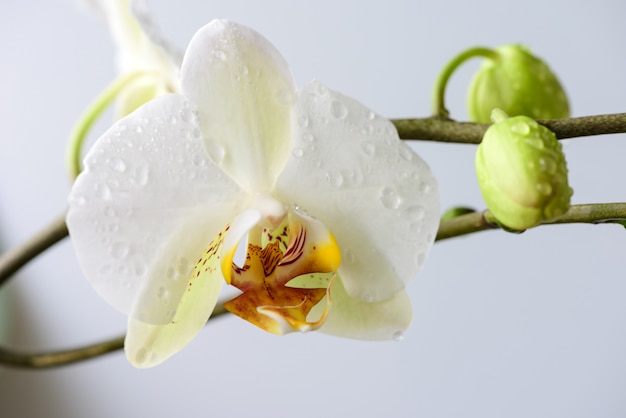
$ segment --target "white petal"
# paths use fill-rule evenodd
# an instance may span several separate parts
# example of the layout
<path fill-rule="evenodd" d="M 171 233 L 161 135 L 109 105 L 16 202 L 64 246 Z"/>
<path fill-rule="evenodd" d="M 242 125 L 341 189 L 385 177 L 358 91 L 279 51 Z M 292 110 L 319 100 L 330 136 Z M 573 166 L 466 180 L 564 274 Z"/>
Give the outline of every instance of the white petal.
<path fill-rule="evenodd" d="M 254 192 L 270 192 L 276 177 L 284 165 L 291 146 L 290 116 L 295 99 L 295 87 L 286 63 L 277 50 L 262 36 L 249 28 L 228 21 L 214 20 L 195 34 L 185 54 L 181 71 L 183 93 L 199 107 L 202 128 L 206 138 L 208 151 L 216 163 L 245 189 Z"/>
<path fill-rule="evenodd" d="M 379 302 L 367 302 L 350 297 L 346 292 L 341 280 L 337 278 L 331 288 L 331 307 L 324 323 L 317 331 L 341 337 L 364 340 L 382 340 L 401 339 L 404 331 L 408 328 L 412 320 L 412 311 L 409 297 L 405 291 L 401 291 L 390 298 Z M 315 318 L 321 314 L 325 304 L 320 303 L 309 314 L 310 318 Z"/>
<path fill-rule="evenodd" d="M 195 262 L 212 239 L 234 215 L 240 211 L 249 197 L 238 186 L 215 166 L 205 153 L 195 111 L 182 96 L 167 95 L 150 102 L 116 124 L 99 139 L 85 158 L 85 171 L 77 178 L 70 195 L 70 207 L 67 222 L 82 270 L 98 292 L 113 306 L 124 313 L 129 313 L 140 290 L 148 283 L 162 283 L 171 296 L 171 306 L 165 306 L 160 311 L 146 314 L 141 320 L 156 323 L 167 323 L 167 310 L 175 307 L 179 296 L 184 290 L 186 281 L 179 278 L 188 276 Z"/>
<path fill-rule="evenodd" d="M 433 242 L 439 222 L 439 201 L 436 181 L 426 163 L 398 138 L 396 130 L 389 121 L 378 116 L 357 102 L 330 90 L 316 81 L 305 86 L 299 94 L 298 110 L 294 116 L 294 149 L 277 183 L 275 195 L 283 201 L 296 203 L 323 222 L 335 236 L 342 252 L 342 261 L 339 272 L 346 289 L 351 296 L 367 301 L 377 301 L 389 298 L 404 287 L 405 283 L 419 272 Z"/>
<path fill-rule="evenodd" d="M 191 341 L 204 326 L 215 306 L 220 289 L 224 282 L 224 271 L 229 277 L 232 271 L 232 257 L 240 240 L 260 220 L 260 212 L 250 208 L 239 215 L 219 233 L 205 249 L 193 268 L 191 274 L 181 280 L 185 284 L 183 294 L 174 296 L 177 302 L 174 311 L 169 311 L 170 321 L 163 325 L 155 325 L 143 322 L 137 318 L 143 317 L 146 312 L 164 310 L 168 300 L 174 298 L 165 287 L 150 283 L 138 299 L 136 310 L 129 319 L 127 335 L 125 341 L 125 350 L 128 360 L 137 367 L 145 368 L 154 366 L 159 364 L 180 350 Z"/>

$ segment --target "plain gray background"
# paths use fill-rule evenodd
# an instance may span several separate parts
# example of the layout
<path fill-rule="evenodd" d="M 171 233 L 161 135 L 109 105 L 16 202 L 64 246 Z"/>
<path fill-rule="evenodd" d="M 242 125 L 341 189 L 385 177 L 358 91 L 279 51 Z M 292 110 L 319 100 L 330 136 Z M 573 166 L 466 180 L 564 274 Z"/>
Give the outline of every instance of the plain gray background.
<path fill-rule="evenodd" d="M 625 230 L 615 225 L 546 226 L 517 236 L 495 230 L 435 245 L 424 272 L 408 286 L 416 317 L 403 342 L 372 343 L 346 340 L 314 334 L 274 337 L 233 316 L 213 322 L 183 351 L 155 369 L 135 370 L 120 352 L 60 369 L 35 371 L 0 368 L 0 416 L 5 417 L 367 417 L 626 417 L 626 323 Z M 625 4 L 620 0 L 555 2 L 478 0 L 470 2 L 376 1 L 239 1 L 153 0 L 151 4 L 163 34 L 183 50 L 195 31 L 213 18 L 227 18 L 252 26 L 272 41 L 287 59 L 299 84 L 315 78 L 388 117 L 413 117 L 429 115 L 430 89 L 439 69 L 454 55 L 469 46 L 524 42 L 549 62 L 566 87 L 575 116 L 626 111 Z M 105 29 L 67 0 L 2 1 L 0 12 L 0 247 L 8 248 L 24 240 L 63 211 L 70 184 L 64 169 L 64 147 L 69 131 L 83 109 L 115 75 L 113 46 Z M 8 319 L 10 346 L 31 350 L 61 349 L 115 336 L 125 331 L 126 319 L 103 302 L 80 274 L 68 239 L 19 272 L 0 292 L 3 321 Z M 624 201 L 626 135 L 574 139 L 565 143 L 575 203 Z M 413 144 L 439 177 L 443 209 L 456 204 L 483 206 L 473 171 L 474 146 L 419 143 Z M 447 97 L 452 116 L 464 120 L 465 88 L 478 61 L 467 64 L 452 80 Z"/>

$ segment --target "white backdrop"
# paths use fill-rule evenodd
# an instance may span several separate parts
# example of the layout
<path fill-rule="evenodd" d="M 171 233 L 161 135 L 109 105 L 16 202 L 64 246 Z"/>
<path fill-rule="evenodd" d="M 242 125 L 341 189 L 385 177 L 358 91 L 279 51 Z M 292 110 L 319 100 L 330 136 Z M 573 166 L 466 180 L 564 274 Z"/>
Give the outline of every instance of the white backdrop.
<path fill-rule="evenodd" d="M 402 343 L 367 343 L 314 334 L 273 337 L 232 316 L 212 323 L 187 348 L 162 365 L 150 370 L 134 370 L 120 352 L 72 366 L 42 372 L 0 368 L 0 416 L 5 417 L 309 417 L 578 417 L 626 417 L 626 282 L 625 231 L 618 226 L 548 226 L 516 236 L 495 230 L 435 245 L 424 272 L 408 287 L 416 316 Z M 575 116 L 626 111 L 625 3 L 620 0 L 553 2 L 534 0 L 513 3 L 491 0 L 466 2 L 382 1 L 238 1 L 154 0 L 150 3 L 164 34 L 182 49 L 197 29 L 216 16 L 241 22 L 261 32 L 282 51 L 300 85 L 314 77 L 389 117 L 428 116 L 431 85 L 444 62 L 468 46 L 523 42 L 548 61 L 567 88 Z M 81 111 L 115 75 L 114 50 L 105 30 L 68 0 L 1 1 L 0 10 L 0 248 L 8 248 L 24 240 L 64 210 L 69 184 L 64 167 L 64 141 Z M 0 296 L 12 300 L 1 320 L 9 319 L 11 346 L 31 350 L 60 349 L 122 334 L 126 319 L 100 300 L 80 274 L 68 239 L 19 272 L 0 292 Z M 626 135 L 613 135 L 565 142 L 575 203 L 626 200 L 623 183 Z M 473 146 L 419 143 L 413 144 L 439 177 L 443 208 L 458 204 L 483 206 L 473 172 Z M 447 93 L 452 116 L 464 120 L 464 89 L 477 63 L 472 62 L 455 76 Z"/>

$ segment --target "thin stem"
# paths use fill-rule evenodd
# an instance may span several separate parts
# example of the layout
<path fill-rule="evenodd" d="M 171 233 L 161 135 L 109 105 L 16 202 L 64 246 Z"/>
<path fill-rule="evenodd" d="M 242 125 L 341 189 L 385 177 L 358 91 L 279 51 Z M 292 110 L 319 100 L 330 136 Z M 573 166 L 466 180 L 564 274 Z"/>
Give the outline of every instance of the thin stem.
<path fill-rule="evenodd" d="M 7 251 L 0 255 L 0 286 L 6 282 L 14 273 L 44 251 L 69 235 L 65 222 L 65 212 L 51 223 L 22 244 Z"/>
<path fill-rule="evenodd" d="M 93 344 L 77 348 L 53 352 L 31 353 L 25 353 L 5 348 L 0 348 L 0 364 L 12 367 L 18 368 L 39 369 L 57 367 L 95 358 L 103 355 L 123 349 L 125 336 L 120 336 L 114 338 Z M 223 303 L 218 303 L 209 321 L 221 316 L 229 312 L 223 307 Z"/>
<path fill-rule="evenodd" d="M 588 204 L 574 205 L 561 217 L 556 220 L 543 223 L 542 225 L 560 224 L 583 223 L 597 224 L 606 223 L 615 223 L 623 226 L 626 221 L 626 203 L 618 203 Z M 488 210 L 482 213 L 476 212 L 459 216 L 455 218 L 441 223 L 436 237 L 436 241 L 444 240 L 486 230 L 499 228 L 495 218 Z"/>
<path fill-rule="evenodd" d="M 433 141 L 452 143 L 479 144 L 489 125 L 469 122 L 459 122 L 432 117 L 420 119 L 396 119 L 391 121 L 395 126 L 401 139 Z M 609 114 L 549 120 L 538 120 L 539 123 L 547 127 L 554 132 L 558 139 L 567 139 L 577 137 L 621 133 L 626 133 L 626 113 Z"/>
<path fill-rule="evenodd" d="M 433 90 L 431 100 L 431 110 L 433 115 L 441 119 L 446 119 L 449 117 L 449 113 L 445 106 L 445 90 L 450 77 L 459 66 L 469 59 L 476 57 L 482 57 L 494 60 L 498 58 L 498 53 L 491 49 L 483 47 L 474 47 L 462 52 L 450 60 L 444 67 L 437 77 Z"/>
<path fill-rule="evenodd" d="M 98 118 L 109 106 L 124 88 L 141 77 L 150 76 L 144 72 L 134 72 L 122 76 L 116 79 L 101 92 L 81 116 L 73 129 L 67 146 L 66 157 L 66 164 L 72 179 L 75 179 L 81 171 L 81 157 L 83 144 L 88 133 L 94 123 Z"/>

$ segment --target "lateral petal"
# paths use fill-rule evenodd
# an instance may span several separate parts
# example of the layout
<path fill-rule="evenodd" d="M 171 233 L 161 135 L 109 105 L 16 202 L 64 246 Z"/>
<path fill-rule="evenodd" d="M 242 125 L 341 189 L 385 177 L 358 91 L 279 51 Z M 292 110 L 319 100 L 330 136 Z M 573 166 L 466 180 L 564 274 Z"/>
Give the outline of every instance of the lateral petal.
<path fill-rule="evenodd" d="M 369 302 L 386 300 L 404 288 L 405 283 L 417 275 L 433 243 L 439 221 L 439 200 L 436 180 L 425 162 L 404 143 L 400 141 L 393 125 L 357 102 L 328 89 L 317 81 L 304 86 L 299 94 L 297 110 L 293 118 L 294 140 L 293 150 L 284 169 L 277 181 L 275 194 L 280 200 L 295 202 L 326 225 L 336 238 L 342 253 L 342 262 L 338 272 L 349 296 Z"/>
<path fill-rule="evenodd" d="M 187 283 L 179 278 L 188 276 L 210 239 L 215 236 L 233 215 L 241 211 L 248 199 L 247 195 L 209 159 L 205 152 L 195 110 L 181 95 L 167 95 L 150 102 L 114 125 L 94 145 L 85 158 L 85 169 L 76 180 L 69 197 L 70 208 L 67 218 L 67 224 L 82 270 L 95 288 L 107 302 L 122 312 L 130 314 L 137 297 L 149 285 L 165 286 L 171 297 L 169 306 L 154 312 L 144 312 L 139 320 L 156 324 L 169 323 L 167 312 L 173 310 Z"/>

